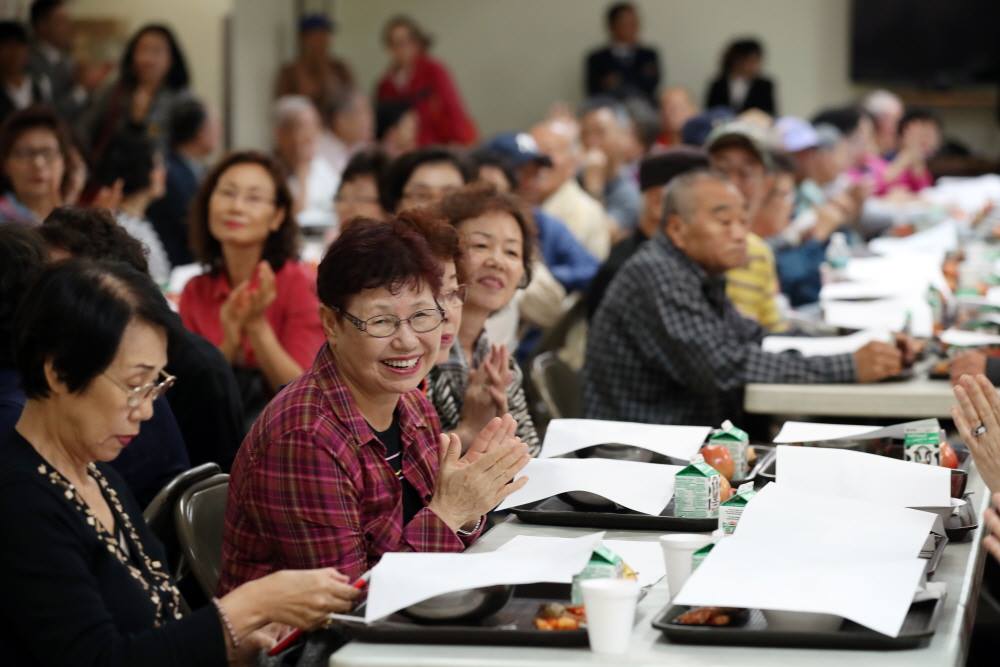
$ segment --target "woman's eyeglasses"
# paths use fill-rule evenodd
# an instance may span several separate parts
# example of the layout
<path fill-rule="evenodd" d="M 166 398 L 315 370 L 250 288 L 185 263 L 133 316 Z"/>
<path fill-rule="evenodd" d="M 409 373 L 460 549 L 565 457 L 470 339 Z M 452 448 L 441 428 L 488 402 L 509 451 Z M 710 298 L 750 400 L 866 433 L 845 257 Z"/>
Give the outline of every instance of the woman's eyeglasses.
<path fill-rule="evenodd" d="M 127 394 L 127 405 L 130 409 L 134 409 L 138 407 L 146 400 L 154 401 L 172 387 L 176 381 L 176 377 L 169 374 L 162 370 L 156 380 L 137 387 L 130 387 L 122 383 L 105 372 L 103 375 Z"/>
<path fill-rule="evenodd" d="M 376 338 L 384 338 L 393 336 L 404 322 L 409 324 L 410 328 L 416 333 L 425 333 L 435 330 L 444 320 L 445 314 L 441 308 L 433 308 L 416 311 L 410 317 L 403 319 L 391 314 L 379 315 L 363 320 L 342 309 L 333 308 L 339 312 L 360 331 Z"/>

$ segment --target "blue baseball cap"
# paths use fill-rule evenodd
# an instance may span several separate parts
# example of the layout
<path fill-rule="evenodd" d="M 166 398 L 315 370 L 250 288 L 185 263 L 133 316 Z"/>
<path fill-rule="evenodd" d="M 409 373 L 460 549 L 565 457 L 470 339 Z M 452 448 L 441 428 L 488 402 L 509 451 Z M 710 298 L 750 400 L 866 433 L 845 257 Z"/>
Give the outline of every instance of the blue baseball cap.
<path fill-rule="evenodd" d="M 552 166 L 552 161 L 548 156 L 540 152 L 537 144 L 532 136 L 527 133 L 504 132 L 496 135 L 482 147 L 487 150 L 499 155 L 510 162 L 511 166 L 516 168 L 532 162 L 544 166 Z"/>
<path fill-rule="evenodd" d="M 328 16 L 322 13 L 310 13 L 301 16 L 298 23 L 298 29 L 300 33 L 315 30 L 322 30 L 330 32 L 334 31 L 335 25 Z"/>
<path fill-rule="evenodd" d="M 721 106 L 709 109 L 688 120 L 681 129 L 681 136 L 683 144 L 699 148 L 704 146 L 708 137 L 716 127 L 732 121 L 735 116 L 730 108 Z"/>

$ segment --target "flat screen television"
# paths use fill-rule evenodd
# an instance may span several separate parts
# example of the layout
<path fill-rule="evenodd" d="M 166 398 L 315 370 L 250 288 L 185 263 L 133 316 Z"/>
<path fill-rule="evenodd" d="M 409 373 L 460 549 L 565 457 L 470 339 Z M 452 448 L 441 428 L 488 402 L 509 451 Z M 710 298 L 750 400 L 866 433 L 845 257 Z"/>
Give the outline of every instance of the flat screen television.
<path fill-rule="evenodd" d="M 878 84 L 898 84 L 941 89 L 1000 82 L 1000 0 L 851 0 L 851 77 L 854 82 Z"/>

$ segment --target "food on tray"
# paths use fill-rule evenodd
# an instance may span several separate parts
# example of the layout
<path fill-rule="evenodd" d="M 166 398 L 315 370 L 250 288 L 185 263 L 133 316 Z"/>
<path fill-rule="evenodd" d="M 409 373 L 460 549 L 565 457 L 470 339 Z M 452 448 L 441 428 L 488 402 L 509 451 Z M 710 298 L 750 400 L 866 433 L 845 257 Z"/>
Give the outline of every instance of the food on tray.
<path fill-rule="evenodd" d="M 755 450 L 753 446 L 748 446 L 746 456 L 747 454 L 747 461 L 748 467 L 752 468 L 756 463 L 757 459 L 757 455 Z"/>
<path fill-rule="evenodd" d="M 538 630 L 549 631 L 556 631 L 579 630 L 585 622 L 585 613 L 583 605 L 565 605 L 553 602 L 541 604 L 534 620 L 534 625 Z"/>
<path fill-rule="evenodd" d="M 722 475 L 720 478 L 720 503 L 729 500 L 733 493 L 732 487 L 729 481 Z"/>
<path fill-rule="evenodd" d="M 721 607 L 695 607 L 673 619 L 673 623 L 685 625 L 729 626 L 739 621 L 739 617 L 745 615 L 746 609 Z"/>
<path fill-rule="evenodd" d="M 735 470 L 735 463 L 727 447 L 721 444 L 709 444 L 702 447 L 701 453 L 707 463 L 717 470 L 726 480 L 732 480 Z"/>
<path fill-rule="evenodd" d="M 953 469 L 957 468 L 959 463 L 957 455 L 953 447 L 947 442 L 942 442 L 940 446 L 940 465 L 944 467 Z"/>

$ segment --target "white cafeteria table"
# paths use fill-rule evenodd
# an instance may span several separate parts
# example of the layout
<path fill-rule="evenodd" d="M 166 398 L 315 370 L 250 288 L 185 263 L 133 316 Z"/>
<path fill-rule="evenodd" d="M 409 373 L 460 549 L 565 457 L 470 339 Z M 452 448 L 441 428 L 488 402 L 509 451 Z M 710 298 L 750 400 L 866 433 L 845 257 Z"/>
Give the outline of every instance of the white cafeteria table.
<path fill-rule="evenodd" d="M 672 667 L 731 665 L 771 667 L 800 665 L 842 667 L 849 664 L 909 667 L 939 667 L 964 665 L 977 602 L 983 564 L 985 556 L 980 546 L 983 531 L 980 526 L 970 541 L 948 545 L 933 579 L 947 583 L 947 598 L 933 638 L 925 648 L 897 651 L 876 651 L 822 650 L 669 644 L 650 623 L 669 601 L 665 579 L 656 584 L 640 603 L 629 653 L 623 656 L 601 657 L 584 648 L 558 648 L 350 643 L 330 657 L 329 667 L 488 667 L 506 665 L 522 667 L 568 667 L 580 665 L 599 665 L 619 667 L 668 664 Z M 512 518 L 486 533 L 471 550 L 491 551 L 517 535 L 577 537 L 593 530 L 529 525 Z M 984 485 L 977 471 L 971 467 L 967 489 L 976 493 L 971 499 L 980 518 L 988 500 Z M 608 531 L 608 539 L 655 540 L 660 533 L 644 531 Z"/>
<path fill-rule="evenodd" d="M 918 376 L 911 379 L 868 384 L 771 384 L 751 383 L 746 386 L 744 398 L 744 411 L 755 414 L 880 418 L 951 418 L 950 410 L 955 400 L 948 380 L 929 379 L 925 376 Z"/>

